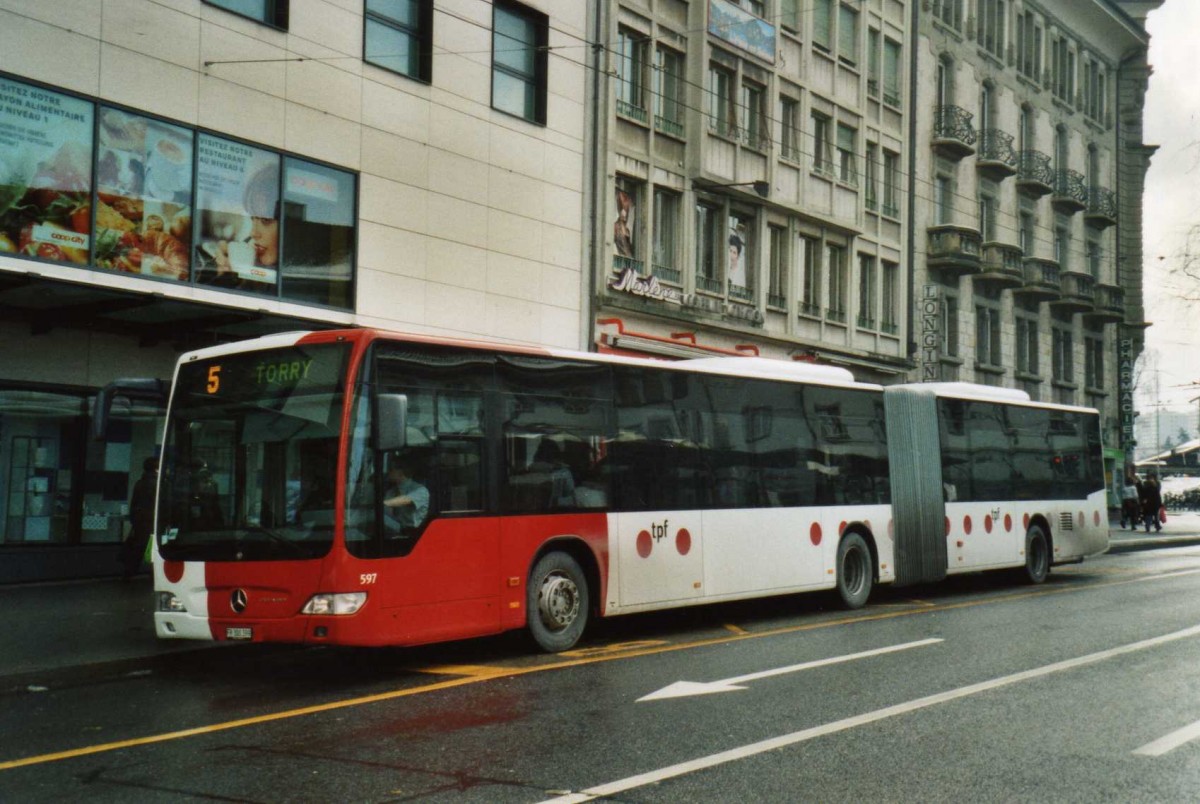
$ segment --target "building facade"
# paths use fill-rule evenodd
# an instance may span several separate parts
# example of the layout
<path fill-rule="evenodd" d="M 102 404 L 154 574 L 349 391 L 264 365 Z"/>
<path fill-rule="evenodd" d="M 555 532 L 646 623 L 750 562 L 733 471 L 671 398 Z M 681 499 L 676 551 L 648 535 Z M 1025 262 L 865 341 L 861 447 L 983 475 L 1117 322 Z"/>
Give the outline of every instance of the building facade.
<path fill-rule="evenodd" d="M 584 2 L 455 0 L 299 2 L 282 0 L 82 0 L 48 3 L 0 1 L 0 582 L 114 573 L 133 483 L 161 438 L 161 401 L 145 398 L 122 405 L 105 441 L 90 438 L 89 406 L 98 389 L 120 376 L 170 378 L 176 356 L 188 348 L 272 332 L 345 326 L 374 326 L 577 347 L 584 329 L 582 197 L 586 66 L 579 56 L 589 22 Z"/>

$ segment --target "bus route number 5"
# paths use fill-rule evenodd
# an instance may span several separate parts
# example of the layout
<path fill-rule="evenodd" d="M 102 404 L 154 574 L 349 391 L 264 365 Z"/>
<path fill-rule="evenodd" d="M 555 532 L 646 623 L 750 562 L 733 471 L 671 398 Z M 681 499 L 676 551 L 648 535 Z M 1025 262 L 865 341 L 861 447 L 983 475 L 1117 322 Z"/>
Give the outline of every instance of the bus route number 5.
<path fill-rule="evenodd" d="M 221 365 L 214 365 L 209 367 L 206 389 L 207 393 L 211 395 L 218 392 L 220 385 L 220 379 L 219 375 L 221 370 Z"/>

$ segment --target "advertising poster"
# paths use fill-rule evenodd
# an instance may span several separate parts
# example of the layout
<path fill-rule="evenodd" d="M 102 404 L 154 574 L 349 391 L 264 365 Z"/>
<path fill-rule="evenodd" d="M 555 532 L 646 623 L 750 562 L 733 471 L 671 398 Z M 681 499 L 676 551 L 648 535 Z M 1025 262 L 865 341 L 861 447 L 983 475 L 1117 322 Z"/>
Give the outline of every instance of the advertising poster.
<path fill-rule="evenodd" d="M 349 306 L 352 302 L 354 235 L 354 177 L 350 173 L 286 158 L 284 167 L 285 235 L 282 284 L 282 293 L 286 298 L 334 306 Z"/>
<path fill-rule="evenodd" d="M 280 155 L 237 142 L 200 134 L 197 147 L 197 206 L 199 225 L 195 261 L 198 283 L 275 295 L 280 259 L 279 193 L 280 189 Z"/>
<path fill-rule="evenodd" d="M 64 263 L 87 264 L 90 244 L 93 104 L 23 83 L 0 78 L 0 253 L 16 253 Z"/>
<path fill-rule="evenodd" d="M 636 194 L 618 180 L 615 197 L 617 212 L 617 216 L 614 225 L 614 246 L 617 256 L 628 258 L 635 258 L 635 247 L 637 211 L 635 200 Z"/>
<path fill-rule="evenodd" d="M 191 133 L 185 129 L 114 109 L 104 108 L 100 111 L 97 174 L 97 197 L 95 214 L 97 267 L 181 281 L 189 279 L 189 246 L 191 238 L 191 197 L 193 146 Z"/>

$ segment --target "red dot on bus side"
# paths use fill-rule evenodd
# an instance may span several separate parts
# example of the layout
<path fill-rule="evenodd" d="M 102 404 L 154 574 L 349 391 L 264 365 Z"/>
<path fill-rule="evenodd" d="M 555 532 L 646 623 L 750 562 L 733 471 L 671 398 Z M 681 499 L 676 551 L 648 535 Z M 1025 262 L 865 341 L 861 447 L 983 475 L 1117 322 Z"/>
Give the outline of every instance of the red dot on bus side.
<path fill-rule="evenodd" d="M 164 574 L 167 580 L 173 583 L 177 583 L 182 579 L 184 572 L 184 563 L 180 561 L 166 560 L 163 564 L 163 568 Z"/>
<path fill-rule="evenodd" d="M 1093 517 L 1093 521 L 1095 526 L 1099 526 L 1101 522 L 1101 516 L 1099 511 L 1095 511 Z"/>
<path fill-rule="evenodd" d="M 638 555 L 642 558 L 648 558 L 652 551 L 653 542 L 650 533 L 644 529 L 637 535 L 637 549 Z"/>
<path fill-rule="evenodd" d="M 945 532 L 948 537 L 951 532 L 951 522 L 948 516 L 945 519 Z"/>
<path fill-rule="evenodd" d="M 690 532 L 685 528 L 681 528 L 676 535 L 676 546 L 679 554 L 685 556 L 689 553 L 692 543 Z"/>
<path fill-rule="evenodd" d="M 1011 515 L 1006 514 L 1004 520 L 1004 526 L 1006 531 L 1011 532 L 1013 523 Z"/>
<path fill-rule="evenodd" d="M 839 536 L 843 534 L 846 528 L 848 523 L 846 521 L 842 521 L 839 525 L 838 530 Z"/>
<path fill-rule="evenodd" d="M 972 523 L 970 515 L 965 515 L 963 521 L 963 527 L 965 534 L 970 535 L 972 528 Z"/>
<path fill-rule="evenodd" d="M 984 525 L 985 531 L 990 534 L 992 530 L 993 526 L 993 521 L 990 515 L 985 515 Z"/>
<path fill-rule="evenodd" d="M 814 546 L 818 546 L 821 542 L 822 538 L 822 530 L 820 524 L 814 521 L 810 529 L 810 540 Z"/>
<path fill-rule="evenodd" d="M 1023 519 L 1023 526 L 1027 531 L 1029 527 L 1030 517 L 1028 513 L 1025 513 Z"/>

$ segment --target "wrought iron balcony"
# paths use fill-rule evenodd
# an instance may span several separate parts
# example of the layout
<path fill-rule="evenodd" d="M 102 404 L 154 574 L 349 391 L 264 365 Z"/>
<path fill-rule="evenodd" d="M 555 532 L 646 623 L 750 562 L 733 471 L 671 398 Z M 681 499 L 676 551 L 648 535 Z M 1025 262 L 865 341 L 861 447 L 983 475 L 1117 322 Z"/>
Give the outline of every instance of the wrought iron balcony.
<path fill-rule="evenodd" d="M 1014 175 L 1017 171 L 1018 157 L 1013 145 L 1013 136 L 999 129 L 986 129 L 980 132 L 980 145 L 977 156 L 976 168 L 984 176 L 998 180 Z"/>
<path fill-rule="evenodd" d="M 1117 205 L 1115 193 L 1107 188 L 1093 186 L 1088 190 L 1087 207 L 1084 217 L 1086 222 L 1091 226 L 1102 229 L 1114 225 L 1117 221 Z"/>
<path fill-rule="evenodd" d="M 976 274 L 980 271 L 981 257 L 981 235 L 976 229 L 952 225 L 939 225 L 928 228 L 927 266 L 931 269 L 937 269 L 954 276 Z"/>
<path fill-rule="evenodd" d="M 976 133 L 971 123 L 973 115 L 960 107 L 952 105 L 935 106 L 934 132 L 932 145 L 935 151 L 948 158 L 958 160 L 975 152 Z"/>
<path fill-rule="evenodd" d="M 998 242 L 986 242 L 982 247 L 981 272 L 974 278 L 976 283 L 987 283 L 999 288 L 1016 288 L 1024 284 L 1024 274 L 1022 261 L 1023 253 L 1021 248 L 1017 246 Z"/>
<path fill-rule="evenodd" d="M 1091 312 L 1095 310 L 1095 279 L 1089 274 L 1070 271 L 1062 271 L 1061 276 L 1061 297 L 1051 302 L 1051 306 L 1065 312 Z"/>
<path fill-rule="evenodd" d="M 1040 198 L 1053 190 L 1054 176 L 1049 155 L 1035 150 L 1024 150 L 1019 153 L 1018 158 L 1017 186 L 1019 191 L 1033 198 Z"/>
<path fill-rule="evenodd" d="M 1072 214 L 1085 208 L 1087 204 L 1088 194 L 1085 177 L 1077 171 L 1069 169 L 1060 169 L 1055 172 L 1053 191 L 1051 202 L 1057 211 Z"/>
<path fill-rule="evenodd" d="M 1119 323 L 1125 320 L 1125 289 L 1119 286 L 1097 283 L 1094 290 L 1094 296 L 1095 304 L 1094 311 L 1087 313 L 1086 317 L 1091 321 L 1099 323 Z"/>
<path fill-rule="evenodd" d="M 1041 258 L 1025 257 L 1022 262 L 1023 274 L 1023 282 L 1022 286 L 1013 290 L 1014 295 L 1021 295 L 1039 301 L 1049 301 L 1059 298 L 1061 294 L 1061 272 L 1058 263 L 1052 260 Z"/>

